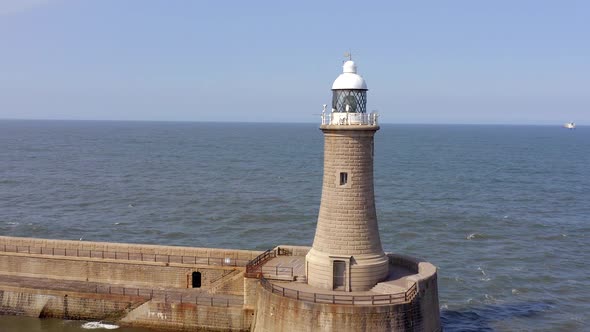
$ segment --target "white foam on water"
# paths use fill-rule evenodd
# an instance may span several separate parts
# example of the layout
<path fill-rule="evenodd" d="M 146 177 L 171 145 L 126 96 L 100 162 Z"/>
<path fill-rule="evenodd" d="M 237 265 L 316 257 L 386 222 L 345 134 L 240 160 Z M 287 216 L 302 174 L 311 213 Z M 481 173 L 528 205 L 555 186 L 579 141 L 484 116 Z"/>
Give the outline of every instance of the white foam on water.
<path fill-rule="evenodd" d="M 497 303 L 497 302 L 496 298 L 486 293 L 485 295 L 484 293 L 484 303 Z"/>
<path fill-rule="evenodd" d="M 481 238 L 485 237 L 484 236 L 483 234 L 477 233 L 473 233 L 469 234 L 466 238 L 468 240 L 476 239 Z"/>
<path fill-rule="evenodd" d="M 484 270 L 482 269 L 484 268 L 479 267 L 476 269 L 480 271 L 482 275 L 486 276 L 486 274 Z"/>
<path fill-rule="evenodd" d="M 479 267 L 476 269 L 479 270 L 481 272 L 482 276 L 480 279 L 482 281 L 486 281 L 486 282 L 491 280 L 491 279 L 485 272 L 483 268 Z"/>
<path fill-rule="evenodd" d="M 114 329 L 118 329 L 119 327 L 118 325 L 102 323 L 101 321 L 96 322 L 96 321 L 92 322 L 88 322 L 82 325 L 81 327 L 85 329 L 106 329 L 110 330 Z"/>

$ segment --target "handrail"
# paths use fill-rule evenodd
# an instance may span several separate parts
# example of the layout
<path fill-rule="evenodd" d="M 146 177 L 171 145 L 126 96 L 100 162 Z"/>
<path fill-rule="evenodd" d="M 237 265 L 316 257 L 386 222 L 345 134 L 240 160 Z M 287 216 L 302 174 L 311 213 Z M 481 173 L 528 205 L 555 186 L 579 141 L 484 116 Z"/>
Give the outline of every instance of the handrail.
<path fill-rule="evenodd" d="M 417 294 L 417 283 L 414 283 L 405 293 L 405 300 L 408 302 L 412 302 Z"/>
<path fill-rule="evenodd" d="M 277 250 L 277 256 L 292 256 L 292 251 L 288 249 L 282 247 L 278 247 Z"/>
<path fill-rule="evenodd" d="M 96 285 L 93 293 L 100 294 L 105 294 L 131 296 L 136 296 L 150 299 L 151 300 L 162 300 L 166 303 L 193 303 L 197 305 L 222 306 L 222 307 L 237 306 L 242 306 L 244 300 L 224 298 L 205 296 L 192 295 L 188 296 L 178 292 L 170 292 L 154 289 L 136 288 L 132 288 L 120 286 L 102 286 Z"/>
<path fill-rule="evenodd" d="M 276 257 L 276 250 L 269 249 L 264 252 L 246 264 L 246 271 L 245 276 L 251 278 L 257 278 L 261 276 L 262 270 L 261 268 L 263 264 L 272 258 Z"/>
<path fill-rule="evenodd" d="M 13 253 L 32 254 L 54 256 L 76 257 L 85 258 L 113 259 L 120 260 L 150 262 L 172 263 L 187 264 L 193 264 L 240 267 L 245 267 L 250 260 L 240 259 L 212 257 L 159 254 L 150 254 L 131 252 L 96 250 L 74 249 L 47 247 L 8 245 L 5 244 L 0 246 L 0 252 Z"/>
<path fill-rule="evenodd" d="M 415 282 L 406 292 L 391 294 L 367 295 L 328 294 L 305 292 L 283 287 L 273 284 L 262 276 L 261 281 L 262 287 L 274 294 L 278 294 L 284 297 L 316 303 L 340 304 L 351 305 L 372 305 L 395 304 L 407 303 L 412 301 L 417 293 L 417 287 Z"/>
<path fill-rule="evenodd" d="M 232 269 L 234 270 L 228 270 L 222 273 L 222 275 L 215 278 L 210 281 L 209 284 L 211 284 L 211 285 L 217 282 L 222 279 L 231 274 L 233 274 L 237 271 L 240 271 L 236 269 Z"/>
<path fill-rule="evenodd" d="M 261 271 L 262 275 L 270 275 L 278 277 L 283 276 L 289 277 L 293 277 L 294 275 L 294 271 L 293 267 L 283 266 L 262 266 Z"/>

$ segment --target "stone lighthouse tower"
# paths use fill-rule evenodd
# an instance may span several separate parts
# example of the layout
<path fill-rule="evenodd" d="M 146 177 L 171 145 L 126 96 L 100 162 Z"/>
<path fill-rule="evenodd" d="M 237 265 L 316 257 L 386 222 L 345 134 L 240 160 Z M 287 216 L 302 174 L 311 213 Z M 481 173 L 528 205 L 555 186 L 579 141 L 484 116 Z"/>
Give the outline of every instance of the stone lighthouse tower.
<path fill-rule="evenodd" d="M 376 113 L 367 113 L 366 107 L 367 97 L 367 86 L 363 77 L 357 74 L 357 67 L 353 61 L 346 61 L 343 66 L 343 73 L 337 77 L 332 86 L 332 112 L 323 111 L 321 128 L 324 134 L 324 170 L 321 203 L 313 246 L 306 257 L 306 271 L 307 283 L 311 286 L 330 290 L 353 291 L 363 291 L 368 290 L 387 277 L 389 264 L 388 258 L 383 251 L 379 235 L 374 198 L 373 169 L 374 135 L 379 128 Z"/>

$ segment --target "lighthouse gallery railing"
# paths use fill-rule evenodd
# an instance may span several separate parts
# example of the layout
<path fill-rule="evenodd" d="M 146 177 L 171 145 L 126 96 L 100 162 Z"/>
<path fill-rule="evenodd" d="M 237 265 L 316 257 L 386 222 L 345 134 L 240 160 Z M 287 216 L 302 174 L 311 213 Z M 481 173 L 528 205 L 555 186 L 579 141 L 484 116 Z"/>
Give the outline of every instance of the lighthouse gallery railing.
<path fill-rule="evenodd" d="M 331 113 L 322 113 L 322 125 L 369 125 L 373 126 L 378 125 L 378 113 L 374 112 L 369 113 L 337 112 Z"/>

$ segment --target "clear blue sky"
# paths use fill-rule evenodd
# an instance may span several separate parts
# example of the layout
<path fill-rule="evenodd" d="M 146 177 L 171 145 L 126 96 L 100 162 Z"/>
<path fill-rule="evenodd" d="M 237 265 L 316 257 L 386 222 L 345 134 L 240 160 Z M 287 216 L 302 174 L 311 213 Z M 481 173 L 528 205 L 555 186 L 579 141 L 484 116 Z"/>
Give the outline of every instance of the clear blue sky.
<path fill-rule="evenodd" d="M 503 1 L 277 1 L 0 0 L 0 118 L 49 119 L 304 122 L 318 122 L 322 104 L 330 104 L 331 84 L 340 72 L 344 51 L 350 50 L 369 86 L 368 110 L 379 110 L 383 123 L 479 123 L 560 124 L 567 121 L 590 125 L 590 1 L 507 0 Z"/>

